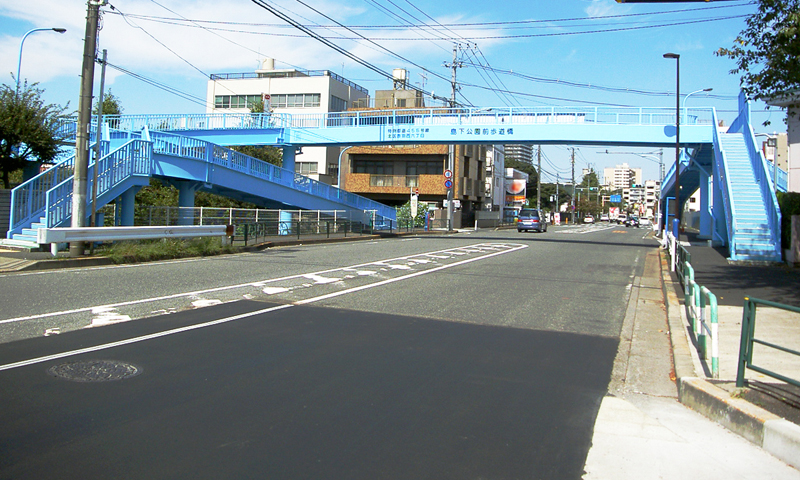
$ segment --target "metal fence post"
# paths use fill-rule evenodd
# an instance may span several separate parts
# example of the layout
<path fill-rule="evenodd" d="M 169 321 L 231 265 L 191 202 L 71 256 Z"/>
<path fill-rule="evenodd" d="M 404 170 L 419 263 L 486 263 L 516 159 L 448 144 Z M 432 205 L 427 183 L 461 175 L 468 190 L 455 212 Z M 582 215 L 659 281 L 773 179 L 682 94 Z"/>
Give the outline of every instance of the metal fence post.
<path fill-rule="evenodd" d="M 712 378 L 719 378 L 719 340 L 718 335 L 719 331 L 718 324 L 718 306 L 716 296 L 705 287 L 701 287 L 701 311 L 704 318 L 705 307 L 709 307 L 711 347 L 711 366 Z M 707 324 L 704 320 L 702 325 L 707 326 Z"/>
<path fill-rule="evenodd" d="M 739 388 L 744 387 L 744 381 L 746 365 L 752 358 L 751 343 L 755 320 L 755 304 L 751 301 L 749 297 L 745 297 L 744 300 L 740 348 L 738 362 L 736 386 Z"/>

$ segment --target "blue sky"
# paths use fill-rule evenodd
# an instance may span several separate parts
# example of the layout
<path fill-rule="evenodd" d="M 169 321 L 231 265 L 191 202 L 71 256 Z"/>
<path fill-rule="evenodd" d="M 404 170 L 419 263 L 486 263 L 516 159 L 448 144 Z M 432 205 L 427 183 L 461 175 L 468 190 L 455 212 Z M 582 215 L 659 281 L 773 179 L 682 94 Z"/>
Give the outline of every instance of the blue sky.
<path fill-rule="evenodd" d="M 454 41 L 472 47 L 460 57 L 465 67 L 458 69 L 459 100 L 476 106 L 611 105 L 670 107 L 675 105 L 675 61 L 662 58 L 665 52 L 681 54 L 681 94 L 712 87 L 710 94 L 696 93 L 687 100 L 687 106 L 714 106 L 727 125 L 736 117 L 739 77 L 729 74 L 734 62 L 714 55 L 717 48 L 730 46 L 756 7 L 748 0 L 663 4 L 619 4 L 611 0 L 585 0 L 492 2 L 427 0 L 281 0 L 267 3 L 384 71 L 407 68 L 411 81 L 440 96 L 450 97 L 450 72 L 443 64 L 451 61 Z M 106 86 L 121 100 L 125 113 L 203 113 L 208 74 L 253 72 L 264 57 L 276 58 L 276 67 L 333 71 L 371 90 L 391 88 L 391 82 L 285 23 L 251 0 L 111 0 L 104 10 L 98 48 L 108 50 L 109 63 L 122 68 L 108 68 Z M 87 2 L 80 0 L 0 0 L 0 63 L 6 67 L 1 81 L 12 86 L 22 37 L 31 28 L 66 27 L 64 35 L 48 31 L 30 34 L 24 43 L 21 77 L 45 89 L 45 100 L 77 109 Z M 607 149 L 583 146 L 578 150 L 576 171 L 591 165 L 597 170 L 623 162 L 643 169 L 646 178 L 657 178 L 658 164 L 650 157 L 600 154 Z M 754 127 L 757 132 L 785 132 L 784 112 L 754 102 Z M 567 146 L 546 148 L 545 180 L 569 171 Z M 610 151 L 652 153 L 652 149 L 621 148 Z M 665 163 L 674 158 L 674 150 L 664 149 Z M 152 82 L 180 92 L 179 96 L 151 84 Z M 351 27 L 352 32 L 336 26 L 333 21 Z"/>

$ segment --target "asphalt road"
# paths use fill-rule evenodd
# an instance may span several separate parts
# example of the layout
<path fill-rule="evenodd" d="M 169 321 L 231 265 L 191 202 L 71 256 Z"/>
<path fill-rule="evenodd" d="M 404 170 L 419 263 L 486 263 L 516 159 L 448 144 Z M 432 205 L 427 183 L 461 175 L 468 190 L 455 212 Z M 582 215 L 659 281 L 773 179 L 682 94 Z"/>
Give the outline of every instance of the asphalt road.
<path fill-rule="evenodd" d="M 606 393 L 633 276 L 641 273 L 646 251 L 656 245 L 642 230 L 595 226 L 588 228 L 553 228 L 544 234 L 503 231 L 284 248 L 253 254 L 126 267 L 99 268 L 0 277 L 0 334 L 6 343 L 0 350 L 0 429 L 0 478 L 580 478 L 600 402 Z M 135 374 L 112 382 L 98 379 Z"/>

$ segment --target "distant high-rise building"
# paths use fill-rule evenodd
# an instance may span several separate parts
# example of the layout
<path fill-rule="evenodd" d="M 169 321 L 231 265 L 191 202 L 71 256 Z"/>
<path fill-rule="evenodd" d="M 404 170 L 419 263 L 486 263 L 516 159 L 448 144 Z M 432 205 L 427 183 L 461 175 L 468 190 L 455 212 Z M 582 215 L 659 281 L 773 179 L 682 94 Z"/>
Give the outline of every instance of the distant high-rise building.
<path fill-rule="evenodd" d="M 631 187 L 635 185 L 642 185 L 642 168 L 632 168 L 626 163 L 612 167 L 604 168 L 604 185 L 605 185 L 613 189 L 622 189 Z"/>
<path fill-rule="evenodd" d="M 505 159 L 509 159 L 516 160 L 530 164 L 533 159 L 533 145 L 511 144 L 504 145 Z"/>

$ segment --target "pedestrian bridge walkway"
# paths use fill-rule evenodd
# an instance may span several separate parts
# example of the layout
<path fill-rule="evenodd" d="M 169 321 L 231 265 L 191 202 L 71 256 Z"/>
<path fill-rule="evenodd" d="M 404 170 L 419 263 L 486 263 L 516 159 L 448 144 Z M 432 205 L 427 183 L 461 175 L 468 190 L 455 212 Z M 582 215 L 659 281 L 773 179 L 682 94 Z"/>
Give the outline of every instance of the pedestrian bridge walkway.
<path fill-rule="evenodd" d="M 345 205 L 352 211 L 369 211 L 388 219 L 396 218 L 393 209 L 294 174 L 295 155 L 305 146 L 323 146 L 451 144 L 554 144 L 647 147 L 675 147 L 678 119 L 680 123 L 680 206 L 699 188 L 701 193 L 701 236 L 729 248 L 732 260 L 780 260 L 780 218 L 772 175 L 756 143 L 749 117 L 749 102 L 741 96 L 739 117 L 729 128 L 721 128 L 714 108 L 684 108 L 677 119 L 675 108 L 592 107 L 561 107 L 437 108 L 353 111 L 318 114 L 264 114 L 244 113 L 168 115 L 136 115 L 103 117 L 107 125 L 113 125 L 115 134 L 109 134 L 109 153 L 100 160 L 100 171 L 106 172 L 97 187 L 108 178 L 124 177 L 101 195 L 105 203 L 147 183 L 152 176 L 178 184 L 185 205 L 199 187 L 262 205 L 281 205 L 312 209 L 335 209 Z M 38 212 L 43 211 L 47 226 L 62 225 L 71 214 L 71 180 L 65 178 L 72 166 L 66 164 L 51 176 L 65 181 L 46 187 L 28 185 L 26 192 L 15 193 L 10 234 L 19 235 L 38 221 Z M 283 150 L 283 170 L 224 148 L 232 145 L 272 145 Z M 662 186 L 662 199 L 674 192 L 674 164 Z M 128 134 L 128 142 L 113 151 L 113 135 Z M 778 175 L 778 186 L 785 188 L 785 173 Z M 43 197 L 44 201 L 32 202 L 28 197 Z M 666 216 L 666 202 L 662 202 L 662 213 Z"/>

